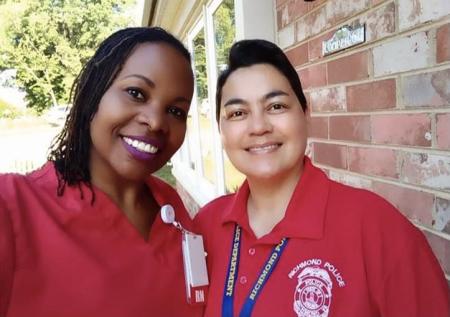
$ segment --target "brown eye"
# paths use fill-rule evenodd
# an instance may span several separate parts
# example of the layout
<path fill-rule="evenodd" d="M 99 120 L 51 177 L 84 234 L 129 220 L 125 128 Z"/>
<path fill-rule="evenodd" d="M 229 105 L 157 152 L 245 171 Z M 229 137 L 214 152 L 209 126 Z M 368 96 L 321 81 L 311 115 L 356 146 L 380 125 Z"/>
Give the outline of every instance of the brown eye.
<path fill-rule="evenodd" d="M 145 97 L 141 90 L 140 89 L 131 87 L 132 88 L 127 88 L 126 91 L 132 98 L 138 101 L 145 101 Z"/>
<path fill-rule="evenodd" d="M 178 119 L 182 120 L 186 120 L 187 116 L 187 114 L 185 110 L 181 108 L 174 106 L 172 106 L 168 108 L 167 112 L 172 115 Z"/>
<path fill-rule="evenodd" d="M 273 112 L 281 112 L 288 107 L 284 104 L 280 103 L 273 103 L 268 106 L 268 111 Z"/>
<path fill-rule="evenodd" d="M 243 115 L 243 112 L 241 111 L 236 111 L 232 112 L 229 116 L 230 117 L 239 117 Z"/>

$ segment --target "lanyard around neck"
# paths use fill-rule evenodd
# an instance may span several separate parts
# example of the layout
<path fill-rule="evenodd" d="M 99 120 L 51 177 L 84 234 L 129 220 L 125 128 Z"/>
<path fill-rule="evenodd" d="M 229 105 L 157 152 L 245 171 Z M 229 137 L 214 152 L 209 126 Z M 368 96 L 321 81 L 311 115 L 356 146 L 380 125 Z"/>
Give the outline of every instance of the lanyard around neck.
<path fill-rule="evenodd" d="M 238 273 L 240 254 L 241 233 L 241 229 L 237 224 L 235 228 L 229 263 L 224 291 L 222 306 L 222 317 L 233 317 L 234 290 Z M 287 238 L 283 238 L 278 245 L 273 248 L 271 253 L 264 265 L 252 289 L 246 299 L 239 315 L 241 317 L 248 317 L 250 316 L 257 298 L 275 268 L 288 241 Z"/>

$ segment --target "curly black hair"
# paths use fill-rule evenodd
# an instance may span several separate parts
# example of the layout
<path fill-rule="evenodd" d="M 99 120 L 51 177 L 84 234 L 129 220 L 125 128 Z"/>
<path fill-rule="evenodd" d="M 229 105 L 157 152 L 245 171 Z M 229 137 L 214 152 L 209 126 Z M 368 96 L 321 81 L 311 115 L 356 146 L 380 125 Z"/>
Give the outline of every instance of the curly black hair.
<path fill-rule="evenodd" d="M 190 53 L 180 41 L 162 28 L 156 27 L 133 27 L 119 30 L 111 35 L 102 42 L 91 59 L 85 65 L 75 80 L 70 94 L 73 105 L 62 130 L 53 141 L 49 151 L 48 160 L 54 163 L 58 178 L 57 196 L 63 196 L 66 185 L 79 187 L 82 199 L 83 195 L 81 188 L 82 182 L 90 188 L 92 195 L 92 203 L 94 199 L 94 193 L 92 189 L 89 165 L 89 158 L 91 145 L 90 128 L 90 123 L 97 111 L 101 98 L 111 85 L 135 47 L 140 43 L 153 42 L 163 42 L 173 47 L 178 51 L 191 63 Z"/>

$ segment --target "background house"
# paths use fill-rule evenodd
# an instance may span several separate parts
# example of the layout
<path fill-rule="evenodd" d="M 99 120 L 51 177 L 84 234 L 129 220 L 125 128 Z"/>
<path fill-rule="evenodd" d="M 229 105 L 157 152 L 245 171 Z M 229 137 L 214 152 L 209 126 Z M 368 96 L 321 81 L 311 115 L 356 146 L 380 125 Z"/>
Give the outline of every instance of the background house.
<path fill-rule="evenodd" d="M 235 40 L 246 38 L 264 38 L 277 43 L 283 48 L 298 71 L 312 111 L 310 126 L 309 148 L 314 164 L 325 170 L 332 179 L 376 192 L 398 207 L 426 236 L 450 282 L 450 0 L 314 0 L 215 0 L 207 1 L 145 0 L 143 25 L 162 26 L 184 41 L 192 53 L 197 80 L 196 93 L 189 116 L 187 138 L 184 145 L 173 160 L 173 171 L 180 190 L 193 215 L 197 208 L 218 195 L 235 190 L 242 180 L 242 176 L 232 168 L 221 147 L 214 115 L 215 82 L 230 44 Z M 344 25 L 357 27 L 365 24 L 364 43 L 330 54 L 323 54 L 323 42 L 328 40 Z"/>

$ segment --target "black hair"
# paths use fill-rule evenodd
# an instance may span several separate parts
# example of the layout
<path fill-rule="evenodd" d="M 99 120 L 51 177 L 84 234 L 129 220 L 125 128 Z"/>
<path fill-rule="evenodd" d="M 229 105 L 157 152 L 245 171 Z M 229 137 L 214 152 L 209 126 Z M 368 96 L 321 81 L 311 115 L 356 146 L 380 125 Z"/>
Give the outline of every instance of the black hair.
<path fill-rule="evenodd" d="M 171 46 L 181 53 L 190 64 L 191 60 L 189 52 L 179 40 L 163 29 L 158 27 L 133 27 L 119 30 L 108 37 L 100 44 L 93 57 L 87 62 L 74 82 L 70 94 L 73 105 L 63 128 L 59 135 L 55 138 L 50 148 L 48 160 L 53 162 L 57 172 L 58 180 L 57 195 L 62 196 L 66 185 L 72 186 L 77 185 L 80 189 L 82 199 L 81 183 L 87 184 L 93 194 L 89 165 L 90 147 L 91 149 L 90 124 L 97 111 L 101 99 L 113 82 L 135 47 L 140 43 L 153 42 L 162 42 Z"/>
<path fill-rule="evenodd" d="M 248 67 L 257 64 L 268 64 L 276 68 L 288 80 L 302 107 L 303 111 L 306 111 L 307 107 L 307 103 L 298 74 L 282 50 L 275 44 L 265 40 L 257 39 L 253 39 L 251 40 L 242 40 L 233 44 L 229 52 L 227 68 L 220 74 L 217 81 L 216 96 L 216 119 L 219 123 L 220 113 L 220 104 L 222 96 L 222 89 L 230 75 L 239 68 Z"/>

